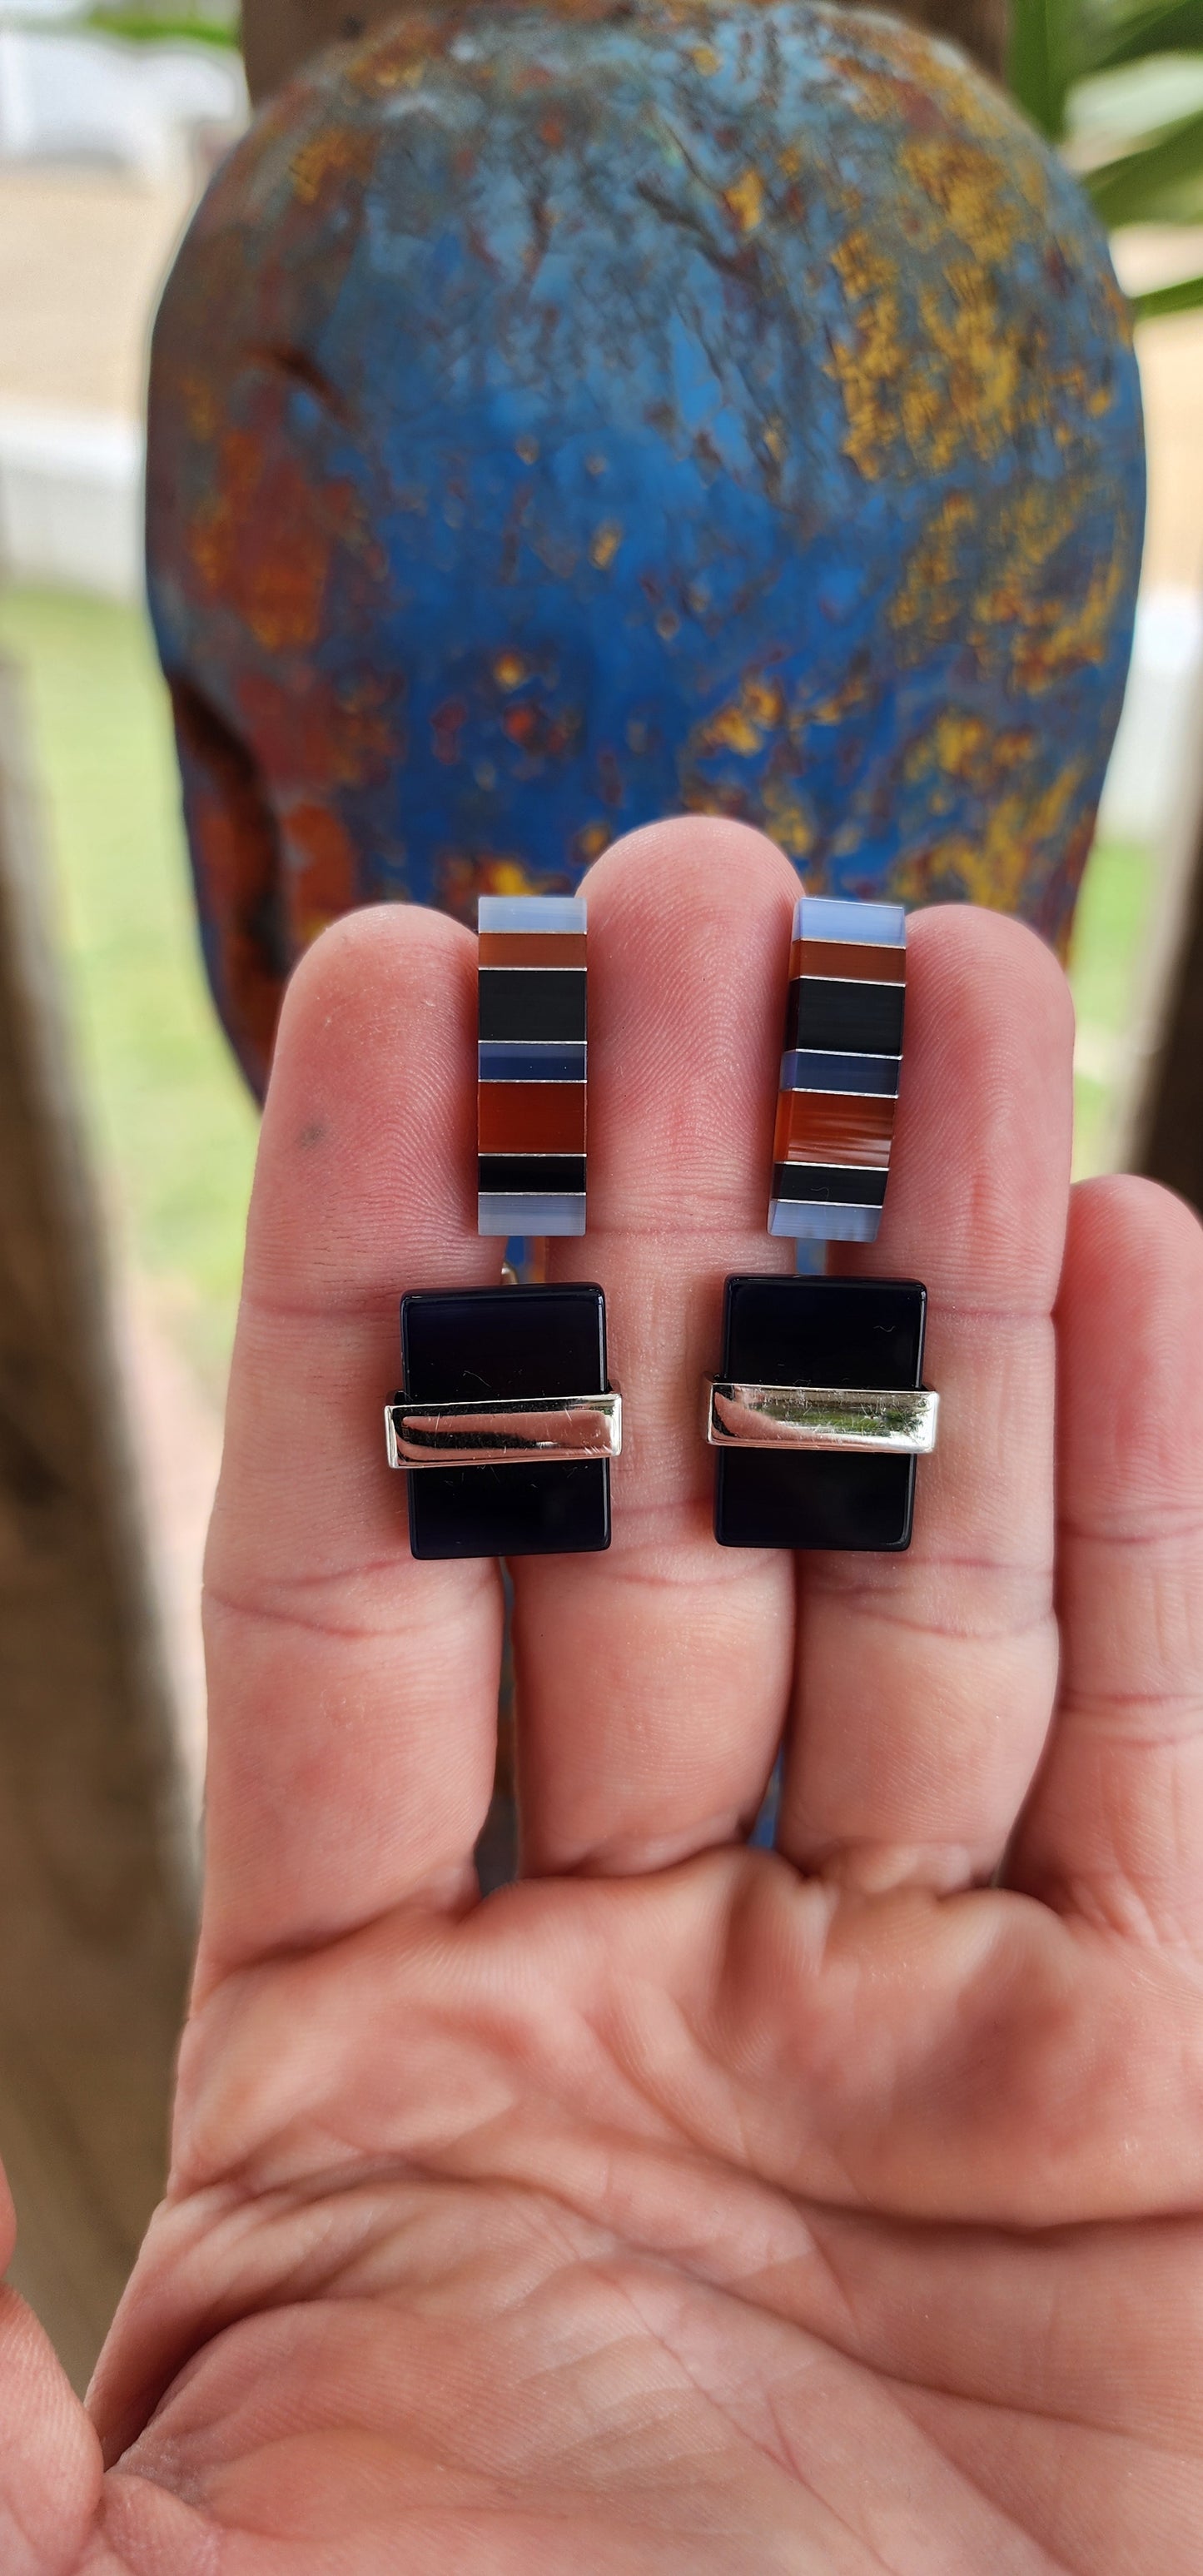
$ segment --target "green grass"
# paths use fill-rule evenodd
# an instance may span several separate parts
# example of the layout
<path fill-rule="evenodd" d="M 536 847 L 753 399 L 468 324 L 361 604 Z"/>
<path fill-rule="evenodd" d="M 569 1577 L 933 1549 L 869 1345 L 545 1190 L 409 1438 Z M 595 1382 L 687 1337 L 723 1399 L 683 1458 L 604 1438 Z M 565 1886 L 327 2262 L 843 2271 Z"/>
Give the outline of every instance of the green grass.
<path fill-rule="evenodd" d="M 70 990 L 105 1188 L 127 1256 L 156 1283 L 186 1352 L 214 1392 L 222 1386 L 234 1322 L 257 1117 L 219 1028 L 201 968 L 181 821 L 169 715 L 146 624 L 139 612 L 64 595 L 28 592 L 0 597 L 0 643 L 24 668 L 48 845 L 57 881 Z M 1080 1022 L 1103 1050 L 1126 1026 L 1147 913 L 1150 870 L 1139 850 L 1102 846 L 1090 862 L 1076 926 L 1072 978 Z M 1077 1083 L 1077 1171 L 1098 1169 L 1105 1149 L 1109 1096 L 1106 1082 L 1082 1074 Z"/>
<path fill-rule="evenodd" d="M 127 1257 L 158 1284 L 185 1351 L 215 1393 L 223 1384 L 236 1309 L 246 1211 L 258 1118 L 216 1020 L 201 966 L 184 843 L 169 714 L 145 621 L 136 610 L 61 594 L 10 592 L 0 598 L 0 646 L 22 668 L 46 843 L 55 874 L 69 992 L 105 1191 Z"/>
<path fill-rule="evenodd" d="M 1106 1054 L 1109 1041 L 1116 1049 L 1131 1019 L 1155 879 L 1149 855 L 1137 847 L 1100 843 L 1090 857 L 1075 921 L 1070 973 L 1076 1011 L 1086 1050 Z M 1083 1177 L 1104 1168 L 1112 1102 L 1111 1085 L 1095 1068 L 1078 1071 L 1075 1084 L 1075 1176 Z"/>
<path fill-rule="evenodd" d="M 1075 921 L 1070 974 L 1079 1021 L 1117 1035 L 1125 1028 L 1135 997 L 1135 985 L 1148 918 L 1153 873 L 1147 853 L 1137 847 L 1100 843 L 1091 854 Z"/>

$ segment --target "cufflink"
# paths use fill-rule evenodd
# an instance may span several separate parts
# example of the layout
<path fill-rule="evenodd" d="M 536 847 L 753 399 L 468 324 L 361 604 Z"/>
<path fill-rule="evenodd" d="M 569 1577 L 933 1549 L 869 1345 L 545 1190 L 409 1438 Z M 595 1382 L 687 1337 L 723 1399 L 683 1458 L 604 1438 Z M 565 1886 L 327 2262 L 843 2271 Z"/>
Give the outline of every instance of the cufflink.
<path fill-rule="evenodd" d="M 902 907 L 803 896 L 796 906 L 775 1135 L 769 1232 L 797 1240 L 873 1242 L 878 1232 L 887 1184 L 901 1066 L 905 1001 L 905 913 Z"/>
<path fill-rule="evenodd" d="M 388 1464 L 407 1476 L 411 1553 L 422 1559 L 590 1552 L 610 1545 L 610 1462 L 622 1451 L 622 1398 L 608 1383 L 604 1292 L 590 1282 L 407 1294 L 401 1304 L 403 1388 L 385 1408 Z M 578 1236 L 586 1230 L 587 926 L 583 901 L 551 898 L 482 898 L 479 906 L 478 1225 L 481 1235 Z"/>
<path fill-rule="evenodd" d="M 725 1546 L 898 1552 L 912 1541 L 917 1459 L 934 1448 L 939 1398 L 921 1385 L 927 1292 L 919 1282 L 807 1277 L 735 1276 L 726 1281 L 721 1374 L 706 1387 L 705 1436 L 716 1453 L 715 1536 Z M 876 1238 L 885 1198 L 902 1055 L 905 990 L 905 912 L 899 907 L 803 897 L 796 908 L 773 1159 L 769 1232 L 796 1240 L 803 1259 L 830 1241 L 871 1242 Z"/>
<path fill-rule="evenodd" d="M 584 1235 L 586 1213 L 587 1013 L 587 913 L 580 899 L 492 897 L 479 900 L 478 1229 L 481 1235 L 559 1237 Z"/>

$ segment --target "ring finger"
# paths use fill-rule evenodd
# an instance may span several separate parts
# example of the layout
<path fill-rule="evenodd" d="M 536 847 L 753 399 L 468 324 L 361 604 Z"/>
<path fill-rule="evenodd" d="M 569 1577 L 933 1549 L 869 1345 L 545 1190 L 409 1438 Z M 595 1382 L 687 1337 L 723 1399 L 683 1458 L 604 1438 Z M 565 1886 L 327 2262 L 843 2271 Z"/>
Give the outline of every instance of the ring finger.
<path fill-rule="evenodd" d="M 824 1555 L 800 1559 L 801 1655 L 779 1842 L 799 1864 L 874 1889 L 909 1881 L 945 1889 L 988 1878 L 1001 1856 L 1034 1773 L 1052 1713 L 1058 1654 L 1053 1598 L 1054 1305 L 1060 1275 L 1068 1204 L 1072 1100 L 1072 1013 L 1061 969 L 1030 932 L 993 914 L 957 907 L 928 912 L 911 923 L 907 1047 L 894 1167 L 879 1244 L 847 1263 L 860 1275 L 922 1278 L 930 1290 L 926 1377 L 941 1393 L 940 1449 L 921 1471 L 914 1544 L 906 1556 Z"/>

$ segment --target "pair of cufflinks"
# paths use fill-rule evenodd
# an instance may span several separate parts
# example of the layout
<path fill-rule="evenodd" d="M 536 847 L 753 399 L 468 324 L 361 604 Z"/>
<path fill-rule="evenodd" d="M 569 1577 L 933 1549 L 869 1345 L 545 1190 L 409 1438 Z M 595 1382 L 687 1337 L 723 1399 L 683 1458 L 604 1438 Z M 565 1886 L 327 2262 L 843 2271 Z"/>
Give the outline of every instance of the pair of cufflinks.
<path fill-rule="evenodd" d="M 802 896 L 795 917 L 767 1230 L 797 1241 L 800 1276 L 737 1275 L 726 1280 L 720 1373 L 706 1386 L 703 1435 L 716 1453 L 714 1530 L 721 1546 L 896 1551 L 911 1544 L 917 1459 L 934 1447 L 938 1398 L 921 1386 L 927 1291 L 918 1283 L 818 1276 L 827 1242 L 875 1240 L 884 1202 L 902 1055 L 906 954 L 903 908 Z M 610 1466 L 622 1449 L 622 1396 L 609 1385 L 604 1292 L 585 1281 L 405 1295 L 401 1304 L 403 1390 L 385 1408 L 388 1464 L 407 1473 L 411 1553 L 426 1559 L 592 1552 L 611 1544 Z M 482 1235 L 522 1239 L 583 1236 L 586 1216 L 587 908 L 579 898 L 481 898 L 479 909 L 479 1229 Z"/>

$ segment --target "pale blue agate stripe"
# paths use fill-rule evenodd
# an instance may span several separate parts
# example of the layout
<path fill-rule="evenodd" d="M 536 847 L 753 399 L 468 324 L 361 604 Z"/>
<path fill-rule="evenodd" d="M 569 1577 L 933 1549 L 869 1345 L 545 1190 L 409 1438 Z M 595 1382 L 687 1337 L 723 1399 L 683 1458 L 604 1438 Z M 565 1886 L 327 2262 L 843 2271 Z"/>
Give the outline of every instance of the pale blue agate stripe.
<path fill-rule="evenodd" d="M 901 1058 L 894 1056 L 838 1055 L 816 1050 L 795 1050 L 783 1054 L 779 1088 L 784 1092 L 828 1092 L 897 1097 Z"/>
<path fill-rule="evenodd" d="M 583 1236 L 586 1229 L 586 1203 L 584 1195 L 549 1196 L 480 1194 L 478 1198 L 478 1231 L 481 1236 L 509 1237 L 515 1235 L 551 1237 Z"/>
<path fill-rule="evenodd" d="M 845 901 L 840 899 L 803 895 L 795 908 L 793 938 L 836 943 L 853 943 L 895 947 L 906 945 L 906 909 L 900 905 Z"/>
<path fill-rule="evenodd" d="M 882 1212 L 880 1207 L 774 1200 L 770 1204 L 769 1231 L 772 1236 L 819 1242 L 825 1241 L 874 1242 L 878 1234 Z"/>
<path fill-rule="evenodd" d="M 585 934 L 587 929 L 587 905 L 580 898 L 481 896 L 478 902 L 478 932 Z"/>
<path fill-rule="evenodd" d="M 478 1072 L 480 1082 L 519 1082 L 584 1083 L 586 1079 L 587 1051 L 585 1044 L 559 1044 L 555 1042 L 481 1041 L 478 1050 Z"/>

